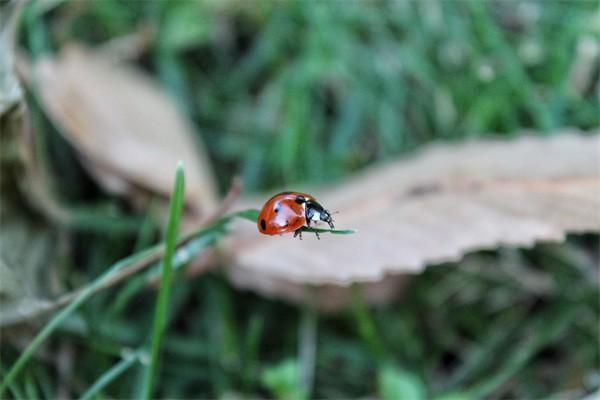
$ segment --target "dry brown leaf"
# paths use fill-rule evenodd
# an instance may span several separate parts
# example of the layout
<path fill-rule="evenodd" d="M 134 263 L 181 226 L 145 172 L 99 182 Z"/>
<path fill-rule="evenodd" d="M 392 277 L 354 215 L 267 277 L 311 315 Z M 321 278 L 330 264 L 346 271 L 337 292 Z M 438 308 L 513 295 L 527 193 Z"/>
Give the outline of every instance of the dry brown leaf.
<path fill-rule="evenodd" d="M 64 50 L 58 58 L 46 59 L 35 65 L 35 83 L 45 108 L 52 119 L 78 151 L 90 171 L 106 189 L 114 193 L 131 195 L 139 193 L 140 189 L 166 197 L 170 194 L 177 162 L 183 160 L 186 170 L 186 203 L 199 215 L 205 216 L 216 206 L 216 190 L 212 171 L 202 144 L 194 137 L 190 126 L 177 110 L 173 103 L 150 78 L 132 67 L 111 62 L 107 57 L 76 46 L 70 46 Z"/>
<path fill-rule="evenodd" d="M 303 297 L 301 289 L 304 285 L 347 285 L 353 282 L 379 282 L 386 274 L 419 274 L 428 264 L 457 260 L 470 251 L 495 248 L 501 245 L 529 246 L 538 241 L 562 241 L 568 232 L 600 231 L 600 138 L 597 134 L 585 136 L 571 130 L 545 138 L 525 136 L 512 141 L 501 140 L 475 141 L 457 145 L 436 145 L 411 160 L 399 161 L 367 172 L 332 190 L 312 191 L 328 209 L 340 211 L 335 217 L 336 227 L 357 229 L 357 233 L 350 235 L 322 234 L 320 242 L 307 232 L 302 242 L 287 235 L 270 237 L 258 234 L 254 226 L 240 224 L 236 226 L 235 265 L 228 270 L 234 282 L 241 287 L 254 289 L 269 295 L 281 296 L 297 300 Z M 335 308 L 334 304 L 325 304 L 325 308 Z M 258 199 L 253 206 L 263 205 Z"/>

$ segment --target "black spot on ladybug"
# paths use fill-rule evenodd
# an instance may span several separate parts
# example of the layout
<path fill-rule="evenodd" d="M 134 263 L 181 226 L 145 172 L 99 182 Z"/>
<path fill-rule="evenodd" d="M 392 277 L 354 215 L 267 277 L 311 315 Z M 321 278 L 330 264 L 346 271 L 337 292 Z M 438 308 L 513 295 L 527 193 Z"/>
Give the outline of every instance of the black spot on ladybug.
<path fill-rule="evenodd" d="M 260 225 L 263 230 L 266 230 L 266 222 L 263 218 L 260 222 Z"/>
<path fill-rule="evenodd" d="M 297 204 L 302 204 L 306 202 L 306 198 L 305 200 L 304 196 L 297 196 L 295 200 Z"/>
<path fill-rule="evenodd" d="M 274 208 L 274 212 L 277 213 L 280 211 L 280 203 L 276 203 Z"/>
<path fill-rule="evenodd" d="M 289 219 L 287 219 L 285 223 L 285 227 L 289 226 Z"/>

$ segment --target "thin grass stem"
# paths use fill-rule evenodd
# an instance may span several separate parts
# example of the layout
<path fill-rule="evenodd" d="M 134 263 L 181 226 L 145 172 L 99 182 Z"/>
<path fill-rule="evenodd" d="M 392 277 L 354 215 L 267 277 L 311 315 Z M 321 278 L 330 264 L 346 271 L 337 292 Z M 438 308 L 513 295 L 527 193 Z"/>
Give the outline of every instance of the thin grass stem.
<path fill-rule="evenodd" d="M 185 186 L 185 181 L 183 168 L 180 162 L 177 168 L 174 187 L 170 205 L 170 210 L 165 241 L 165 253 L 163 258 L 161 280 L 152 332 L 151 353 L 151 358 L 146 378 L 143 394 L 142 398 L 150 399 L 154 388 L 157 374 L 160 351 L 163 335 L 166 328 L 167 317 L 169 300 L 172 280 L 172 265 L 177 243 L 177 234 L 183 210 Z"/>
<path fill-rule="evenodd" d="M 142 353 L 140 352 L 134 352 L 126 355 L 121 360 L 108 370 L 81 396 L 81 400 L 90 400 L 109 384 L 137 362 L 138 362 Z"/>

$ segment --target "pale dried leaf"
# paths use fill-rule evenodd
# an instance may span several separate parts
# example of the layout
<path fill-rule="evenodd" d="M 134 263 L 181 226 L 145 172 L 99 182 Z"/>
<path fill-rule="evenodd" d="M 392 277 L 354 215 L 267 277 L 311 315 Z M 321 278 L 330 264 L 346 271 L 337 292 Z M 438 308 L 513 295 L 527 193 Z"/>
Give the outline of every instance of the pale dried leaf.
<path fill-rule="evenodd" d="M 571 131 L 545 138 L 525 136 L 513 141 L 473 141 L 458 145 L 436 145 L 411 160 L 400 161 L 369 171 L 336 188 L 312 192 L 327 209 L 340 211 L 335 216 L 336 227 L 357 229 L 357 233 L 349 235 L 321 235 L 320 241 L 307 232 L 301 242 L 290 235 L 269 237 L 258 234 L 256 227 L 249 224 L 237 224 L 234 246 L 236 257 L 234 266 L 228 271 L 237 285 L 272 295 L 298 299 L 298 285 L 347 285 L 353 282 L 376 282 L 390 274 L 413 274 L 421 272 L 428 264 L 457 260 L 470 251 L 495 248 L 499 246 L 531 246 L 537 241 L 562 241 L 568 232 L 590 232 L 600 230 L 600 135 L 584 136 Z M 254 207 L 261 207 L 262 201 L 256 200 Z"/>
<path fill-rule="evenodd" d="M 40 223 L 35 223 L 27 216 L 19 212 L 17 206 L 7 199 L 6 193 L 1 195 L 0 218 L 2 222 L 2 228 L 0 232 L 0 321 L 18 319 L 21 314 L 31 308 L 42 307 L 48 303 L 47 299 L 56 293 L 58 284 L 53 263 L 56 256 L 56 234 L 48 227 Z"/>
<path fill-rule="evenodd" d="M 171 191 L 175 167 L 179 159 L 183 161 L 186 169 L 186 204 L 203 216 L 216 206 L 216 192 L 213 175 L 204 149 L 192 132 L 189 124 L 180 114 L 172 102 L 151 79 L 133 67 L 114 63 L 100 54 L 71 45 L 57 58 L 43 60 L 35 66 L 35 81 L 44 105 L 52 119 L 80 153 L 90 171 L 107 190 L 120 194 L 136 194 L 141 189 L 166 197 Z"/>

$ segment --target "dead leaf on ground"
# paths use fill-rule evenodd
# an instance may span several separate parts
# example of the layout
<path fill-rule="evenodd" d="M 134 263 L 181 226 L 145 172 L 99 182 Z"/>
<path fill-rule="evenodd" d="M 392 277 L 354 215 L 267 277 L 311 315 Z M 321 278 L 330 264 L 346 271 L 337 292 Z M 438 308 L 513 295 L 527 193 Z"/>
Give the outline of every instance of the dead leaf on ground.
<path fill-rule="evenodd" d="M 73 45 L 68 47 L 56 58 L 42 60 L 32 68 L 25 63 L 21 63 L 23 74 L 38 91 L 44 106 L 50 117 L 78 151 L 87 168 L 107 190 L 120 195 L 138 196 L 141 191 L 168 197 L 171 192 L 175 168 L 178 160 L 183 160 L 186 170 L 186 203 L 195 216 L 205 216 L 216 207 L 216 191 L 212 170 L 202 144 L 194 136 L 190 125 L 180 114 L 173 103 L 149 77 L 131 66 L 114 63 L 101 54 Z"/>
<path fill-rule="evenodd" d="M 539 241 L 562 241 L 568 232 L 595 232 L 600 230 L 600 138 L 598 134 L 585 136 L 571 131 L 545 137 L 524 136 L 512 141 L 506 140 L 471 141 L 460 145 L 436 145 L 416 157 L 373 169 L 336 188 L 312 192 L 328 209 L 340 211 L 335 216 L 336 227 L 357 229 L 357 233 L 350 235 L 321 235 L 321 241 L 306 233 L 302 242 L 288 235 L 269 237 L 258 234 L 255 225 L 238 223 L 234 239 L 235 263 L 228 271 L 235 284 L 271 295 L 298 300 L 306 297 L 302 288 L 306 285 L 344 286 L 354 282 L 368 282 L 376 288 L 386 275 L 418 274 L 429 264 L 458 260 L 467 252 L 504 246 L 530 246 Z M 260 207 L 263 201 L 256 199 L 251 206 Z"/>
<path fill-rule="evenodd" d="M 43 307 L 50 303 L 47 299 L 59 293 L 61 288 L 54 264 L 57 254 L 57 233 L 43 221 L 37 221 L 29 215 L 20 209 L 19 198 L 14 190 L 10 191 L 0 191 L 0 218 L 2 225 L 0 232 L 0 321 L 16 319 L 29 310 Z M 2 189 L 7 189 L 5 180 Z M 2 163 L 2 167 L 7 167 L 7 163 Z"/>

